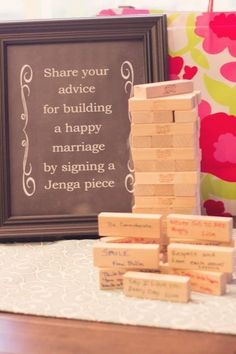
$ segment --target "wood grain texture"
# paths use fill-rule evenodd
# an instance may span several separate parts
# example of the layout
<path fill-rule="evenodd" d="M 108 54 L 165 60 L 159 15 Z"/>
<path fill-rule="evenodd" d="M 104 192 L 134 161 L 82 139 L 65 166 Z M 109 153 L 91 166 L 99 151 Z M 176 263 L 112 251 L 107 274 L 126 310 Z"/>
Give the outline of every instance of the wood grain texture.
<path fill-rule="evenodd" d="M 83 321 L 27 316 L 2 313 L 0 316 L 0 353 L 17 354 L 107 354 L 111 353 L 114 354 L 155 354 L 159 353 L 164 354 L 199 354 L 199 352 L 210 354 L 236 354 L 236 336 L 187 331 L 173 330 L 139 326 L 129 326 Z"/>

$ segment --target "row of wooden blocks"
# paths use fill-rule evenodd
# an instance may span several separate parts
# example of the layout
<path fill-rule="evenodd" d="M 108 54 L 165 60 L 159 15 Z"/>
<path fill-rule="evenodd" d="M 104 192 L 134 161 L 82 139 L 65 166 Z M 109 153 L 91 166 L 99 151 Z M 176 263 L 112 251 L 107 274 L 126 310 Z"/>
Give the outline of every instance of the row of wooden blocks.
<path fill-rule="evenodd" d="M 201 93 L 194 91 L 193 82 L 188 80 L 175 80 L 134 86 L 134 96 L 129 101 L 129 109 L 131 116 L 131 150 L 135 176 L 133 212 L 155 213 L 160 211 L 162 213 L 180 212 L 188 214 L 199 214 L 200 210 L 199 185 L 200 166 L 199 131 L 197 107 Z"/>
<path fill-rule="evenodd" d="M 162 216 L 153 214 L 111 213 L 101 213 L 98 218 L 99 232 L 102 242 L 97 242 L 93 248 L 94 265 L 99 268 L 100 289 L 106 289 L 123 288 L 126 295 L 153 299 L 188 302 L 191 290 L 214 295 L 223 295 L 226 290 L 227 274 L 232 274 L 235 264 L 234 251 L 234 245 L 232 237 L 232 218 L 226 218 L 202 216 L 180 215 L 175 214 L 167 216 L 167 233 L 172 243 L 168 245 L 168 263 L 163 263 L 161 251 L 161 229 Z M 183 244 L 179 243 L 183 240 Z"/>

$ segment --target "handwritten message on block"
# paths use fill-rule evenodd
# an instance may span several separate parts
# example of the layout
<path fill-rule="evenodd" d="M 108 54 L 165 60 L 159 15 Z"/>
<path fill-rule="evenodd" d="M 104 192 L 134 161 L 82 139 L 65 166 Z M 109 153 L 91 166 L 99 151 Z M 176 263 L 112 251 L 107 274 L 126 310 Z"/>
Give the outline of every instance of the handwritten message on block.
<path fill-rule="evenodd" d="M 190 278 L 183 276 L 168 275 L 148 273 L 134 272 L 127 272 L 123 278 L 123 288 L 124 294 L 128 296 L 141 298 L 161 300 L 177 302 L 188 302 L 190 298 Z"/>
<path fill-rule="evenodd" d="M 130 213 L 115 213 L 103 212 L 98 215 L 98 228 L 100 236 L 119 236 L 130 237 L 155 238 L 159 238 L 161 233 L 160 229 L 161 227 L 161 215 L 136 214 Z"/>
<path fill-rule="evenodd" d="M 235 252 L 234 248 L 213 246 L 201 245 L 179 244 L 170 244 L 168 247 L 168 262 L 171 268 L 184 269 L 209 271 L 213 271 L 227 273 L 232 273 L 234 269 L 235 263 Z"/>
<path fill-rule="evenodd" d="M 193 92 L 180 95 L 176 95 L 167 97 L 162 97 L 150 99 L 144 99 L 133 97 L 129 99 L 129 110 L 130 112 L 134 111 L 157 110 L 192 110 L 198 103 L 198 95 L 197 90 Z"/>
<path fill-rule="evenodd" d="M 219 296 L 225 294 L 226 290 L 226 276 L 224 273 L 216 272 L 212 272 L 192 270 L 188 270 L 172 269 L 172 274 L 191 277 L 190 278 L 190 282 L 192 291 L 209 294 L 212 295 L 217 295 Z"/>
<path fill-rule="evenodd" d="M 100 268 L 99 271 L 99 286 L 101 290 L 117 289 L 121 289 L 123 286 L 123 276 L 127 271 L 126 269 L 118 268 Z"/>
<path fill-rule="evenodd" d="M 162 238 L 156 238 L 130 237 L 119 237 L 110 236 L 106 237 L 101 237 L 100 240 L 101 242 L 110 243 L 139 243 L 146 244 L 144 243 L 151 244 L 160 244 Z"/>
<path fill-rule="evenodd" d="M 149 244 L 131 244 L 109 243 L 98 242 L 94 244 L 93 251 L 93 255 L 94 265 L 98 267 L 114 267 L 123 268 L 146 269 L 159 269 L 159 245 Z"/>
<path fill-rule="evenodd" d="M 226 242 L 232 240 L 232 231 L 233 223 L 231 217 L 226 217 L 200 216 L 170 214 L 167 218 L 167 226 L 168 236 L 171 238 L 184 238 L 197 239 L 212 240 Z"/>
<path fill-rule="evenodd" d="M 134 96 L 140 98 L 147 98 L 145 99 L 152 98 L 166 96 L 181 94 L 188 93 L 192 92 L 194 89 L 193 81 L 189 80 L 170 80 L 172 81 L 167 81 L 160 83 L 156 83 L 137 85 L 134 86 Z"/>

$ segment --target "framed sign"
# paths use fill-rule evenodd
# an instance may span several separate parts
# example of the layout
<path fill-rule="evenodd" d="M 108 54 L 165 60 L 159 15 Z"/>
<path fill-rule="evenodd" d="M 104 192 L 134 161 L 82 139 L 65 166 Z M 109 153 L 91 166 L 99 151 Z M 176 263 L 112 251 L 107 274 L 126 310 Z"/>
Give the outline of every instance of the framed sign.
<path fill-rule="evenodd" d="M 128 112 L 128 102 L 134 84 L 163 80 L 167 79 L 167 60 L 166 19 L 164 15 L 126 18 L 100 18 L 76 20 L 45 21 L 10 23 L 0 24 L 1 62 L 1 178 L 1 203 L 0 240 L 40 239 L 91 236 L 97 234 L 97 214 L 102 211 L 131 211 L 133 175 L 129 144 L 130 124 Z"/>

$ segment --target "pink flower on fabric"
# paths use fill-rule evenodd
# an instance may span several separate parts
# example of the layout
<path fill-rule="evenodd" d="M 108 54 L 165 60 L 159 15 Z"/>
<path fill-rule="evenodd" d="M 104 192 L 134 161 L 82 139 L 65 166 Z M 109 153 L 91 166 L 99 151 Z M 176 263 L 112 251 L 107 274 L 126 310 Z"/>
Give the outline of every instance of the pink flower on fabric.
<path fill-rule="evenodd" d="M 202 99 L 198 106 L 198 113 L 201 120 L 205 118 L 206 116 L 210 115 L 212 110 L 211 105 L 207 101 Z"/>
<path fill-rule="evenodd" d="M 196 17 L 196 25 L 195 32 L 198 36 L 203 37 L 203 49 L 208 53 L 212 54 L 216 54 L 222 52 L 227 47 L 232 56 L 236 56 L 236 13 L 206 13 L 202 15 Z"/>
<path fill-rule="evenodd" d="M 207 116 L 201 120 L 200 142 L 200 146 L 202 150 L 201 171 L 207 173 L 209 173 L 223 180 L 231 182 L 236 182 L 236 160 L 235 156 L 236 142 L 236 117 L 222 112 L 212 114 Z"/>
<path fill-rule="evenodd" d="M 169 76 L 170 80 L 185 79 L 191 80 L 197 73 L 198 72 L 198 68 L 195 66 L 189 67 L 191 66 L 185 65 L 184 64 L 184 60 L 183 58 L 179 56 L 173 57 L 169 55 Z"/>
<path fill-rule="evenodd" d="M 206 214 L 209 215 L 214 216 L 218 216 L 231 217 L 232 215 L 228 212 L 225 211 L 225 207 L 222 201 L 217 201 L 210 199 L 209 199 L 204 202 L 203 206 L 206 210 Z"/>

